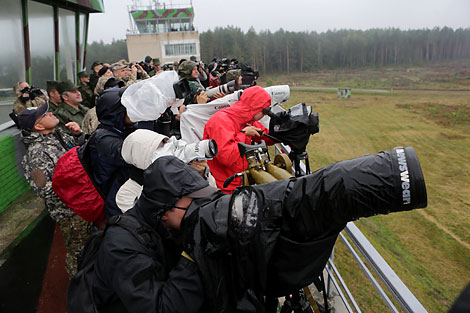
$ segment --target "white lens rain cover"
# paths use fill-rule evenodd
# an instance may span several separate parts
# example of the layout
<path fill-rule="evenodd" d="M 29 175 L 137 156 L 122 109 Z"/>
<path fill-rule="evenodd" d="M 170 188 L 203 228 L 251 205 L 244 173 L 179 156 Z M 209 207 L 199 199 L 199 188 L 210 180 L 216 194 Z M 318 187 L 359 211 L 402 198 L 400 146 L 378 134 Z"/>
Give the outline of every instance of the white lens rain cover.
<path fill-rule="evenodd" d="M 184 99 L 176 99 L 172 84 L 179 80 L 176 71 L 165 71 L 150 78 L 131 85 L 127 89 L 123 94 L 121 101 L 124 106 L 131 121 L 135 122 L 156 120 L 163 114 L 168 107 L 171 107 L 173 112 L 184 102 Z"/>

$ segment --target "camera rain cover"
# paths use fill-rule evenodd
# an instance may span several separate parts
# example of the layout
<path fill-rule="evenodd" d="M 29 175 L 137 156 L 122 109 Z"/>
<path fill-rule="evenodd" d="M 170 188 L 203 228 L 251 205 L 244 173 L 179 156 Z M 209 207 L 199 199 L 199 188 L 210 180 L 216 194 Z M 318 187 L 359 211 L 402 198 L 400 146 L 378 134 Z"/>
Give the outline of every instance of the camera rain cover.
<path fill-rule="evenodd" d="M 178 82 L 178 74 L 174 71 L 166 71 L 147 79 L 129 86 L 122 96 L 121 102 L 127 110 L 127 114 L 132 122 L 157 120 L 169 106 L 173 111 L 183 104 L 184 99 L 176 99 L 175 93 L 173 89 L 173 83 Z"/>
<path fill-rule="evenodd" d="M 284 111 L 270 115 L 271 117 L 269 125 L 269 134 L 279 139 L 284 143 L 289 145 L 295 152 L 304 152 L 309 139 L 310 135 L 317 133 L 319 130 L 319 122 L 318 113 L 312 114 L 312 108 L 304 103 L 299 103 L 291 108 L 286 112 Z"/>

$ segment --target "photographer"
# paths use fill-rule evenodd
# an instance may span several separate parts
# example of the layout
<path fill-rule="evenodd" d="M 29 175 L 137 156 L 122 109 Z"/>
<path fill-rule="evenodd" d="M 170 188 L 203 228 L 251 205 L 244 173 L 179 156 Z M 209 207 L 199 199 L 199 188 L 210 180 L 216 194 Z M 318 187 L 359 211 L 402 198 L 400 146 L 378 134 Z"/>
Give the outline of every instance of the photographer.
<path fill-rule="evenodd" d="M 120 187 L 128 178 L 128 169 L 130 166 L 122 159 L 121 152 L 123 141 L 127 136 L 135 130 L 134 122 L 130 120 L 125 107 L 120 103 L 124 88 L 112 88 L 105 91 L 98 99 L 96 105 L 96 113 L 100 123 L 89 139 L 88 143 L 90 148 L 91 164 L 91 170 L 94 180 L 99 188 L 104 191 L 105 209 L 105 215 L 107 219 L 115 215 L 121 214 L 121 210 L 117 207 L 115 199 L 117 191 Z"/>
<path fill-rule="evenodd" d="M 121 153 L 124 160 L 129 164 L 133 165 L 138 170 L 130 170 L 129 175 L 130 179 L 123 184 L 116 195 L 116 202 L 121 211 L 125 212 L 133 206 L 141 194 L 143 181 L 142 180 L 144 170 L 157 159 L 163 156 L 170 155 L 177 157 L 197 170 L 201 177 L 208 181 L 211 186 L 216 186 L 215 181 L 211 175 L 207 166 L 207 159 L 215 156 L 217 152 L 217 147 L 214 141 L 199 141 L 195 143 L 189 144 L 182 140 L 178 140 L 174 137 L 168 137 L 150 130 L 142 129 L 138 129 L 128 136 L 123 143 Z"/>
<path fill-rule="evenodd" d="M 211 195 L 216 189 L 210 186 L 194 169 L 173 156 L 166 156 L 156 160 L 144 173 L 144 185 L 142 194 L 134 207 L 125 213 L 123 217 L 129 217 L 140 225 L 139 230 L 140 235 L 148 240 L 144 243 L 133 234 L 123 227 L 109 227 L 105 234 L 97 255 L 92 289 L 94 302 L 99 312 L 182 312 L 191 313 L 200 312 L 204 299 L 204 290 L 197 264 L 182 249 L 181 243 L 178 239 L 180 235 L 180 223 L 187 208 L 193 200 Z"/>
<path fill-rule="evenodd" d="M 26 81 L 20 81 L 14 85 L 13 89 L 17 97 L 16 101 L 14 103 L 13 109 L 16 114 L 20 114 L 23 111 L 28 108 L 35 107 L 40 107 L 48 101 L 48 98 L 42 90 L 36 87 L 31 87 Z"/>
<path fill-rule="evenodd" d="M 256 86 L 246 89 L 243 93 L 240 99 L 230 107 L 220 111 L 213 115 L 205 125 L 203 139 L 215 139 L 219 148 L 219 153 L 214 159 L 208 161 L 211 172 L 215 179 L 218 187 L 224 192 L 231 193 L 237 186 L 241 185 L 241 181 L 240 177 L 234 179 L 228 187 L 223 187 L 224 181 L 235 173 L 245 170 L 247 166 L 247 161 L 240 157 L 238 146 L 239 142 L 250 144 L 252 140 L 259 141 L 264 140 L 269 144 L 275 144 L 269 139 L 264 136 L 260 136 L 259 131 L 268 133 L 268 129 L 258 122 L 264 115 L 262 109 L 271 106 L 271 96 L 262 88 Z"/>
<path fill-rule="evenodd" d="M 198 79 L 201 84 L 206 87 L 209 85 L 208 84 L 208 77 L 206 72 L 205 71 L 205 64 L 201 61 L 197 61 L 197 60 L 196 56 L 191 56 L 189 60 L 195 62 L 198 70 Z M 207 82 L 207 86 L 206 85 Z"/>
<path fill-rule="evenodd" d="M 190 167 L 174 157 L 168 156 L 157 159 L 144 173 L 143 193 L 134 207 L 125 214 L 136 218 L 147 229 L 155 230 L 158 240 L 153 250 L 146 249 L 127 231 L 120 227 L 112 227 L 106 235 L 99 252 L 93 291 L 99 309 L 115 303 L 114 308 L 124 308 L 130 312 L 160 312 L 163 307 L 187 312 L 191 308 L 196 312 L 204 301 L 204 312 L 265 312 L 265 299 L 289 294 L 311 283 L 322 272 L 338 235 L 348 222 L 359 218 L 426 207 L 427 199 L 424 178 L 416 155 L 413 148 L 399 148 L 332 164 L 304 177 L 287 179 L 266 184 L 237 188 L 232 195 L 226 195 L 208 187 L 206 182 Z M 182 238 L 182 246 L 172 250 L 176 246 L 167 243 L 174 238 Z M 166 307 L 169 294 L 174 296 L 173 306 Z M 172 253 L 176 258 L 181 251 L 185 259 L 168 258 Z M 403 184 L 403 171 L 406 167 L 407 184 Z M 174 294 L 169 290 L 178 287 L 179 292 Z M 163 225 L 172 236 L 165 236 Z M 160 262 L 151 257 L 157 252 Z"/>
<path fill-rule="evenodd" d="M 185 98 L 184 103 L 179 109 L 179 113 L 176 116 L 176 120 L 180 120 L 180 115 L 184 110 L 186 105 L 197 103 L 206 103 L 208 99 L 204 92 L 205 89 L 198 79 L 199 73 L 196 63 L 192 61 L 183 61 L 178 67 L 178 74 L 181 79 L 185 79 L 189 82 L 190 94 Z"/>
<path fill-rule="evenodd" d="M 150 64 L 152 68 L 150 72 L 148 73 L 150 77 L 152 77 L 164 71 L 161 68 L 161 64 L 159 58 L 153 58 L 150 63 Z"/>
<path fill-rule="evenodd" d="M 121 60 L 114 63 L 110 67 L 114 77 L 124 82 L 126 87 L 127 86 L 131 85 L 141 80 L 146 79 L 150 77 L 144 69 L 138 64 L 133 63 L 129 64 L 126 60 Z"/>

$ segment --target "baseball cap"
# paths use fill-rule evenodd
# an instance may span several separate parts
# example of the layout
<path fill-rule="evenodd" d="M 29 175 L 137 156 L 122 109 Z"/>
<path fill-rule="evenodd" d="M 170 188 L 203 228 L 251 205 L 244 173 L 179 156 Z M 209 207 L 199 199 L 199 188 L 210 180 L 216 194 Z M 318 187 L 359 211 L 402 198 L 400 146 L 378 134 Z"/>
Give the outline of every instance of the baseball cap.
<path fill-rule="evenodd" d="M 128 62 L 125 60 L 120 60 L 120 61 L 113 63 L 110 67 L 111 71 L 113 71 L 121 69 L 128 67 L 129 67 L 129 62 Z"/>
<path fill-rule="evenodd" d="M 91 67 L 92 69 L 97 66 L 99 65 L 103 65 L 103 63 L 98 61 L 94 61 Z"/>
<path fill-rule="evenodd" d="M 116 85 L 120 88 L 122 88 L 124 86 L 124 82 L 113 77 L 110 77 L 106 82 L 104 85 L 104 90 L 106 90 L 108 88 L 115 87 Z"/>
<path fill-rule="evenodd" d="M 49 106 L 47 101 L 46 103 L 39 107 L 36 107 L 28 108 L 22 111 L 18 116 L 18 126 L 22 129 L 27 130 L 31 130 L 33 129 L 37 119 L 43 115 L 48 112 L 48 108 Z"/>
<path fill-rule="evenodd" d="M 60 90 L 61 88 L 60 93 L 69 92 L 67 91 L 73 92 L 77 90 L 78 90 L 78 86 L 75 85 L 72 81 L 68 80 L 66 81 L 61 83 Z"/>
<path fill-rule="evenodd" d="M 48 92 L 52 90 L 56 90 L 59 91 L 59 87 L 57 86 L 61 83 L 57 81 L 46 81 L 46 89 Z"/>
<path fill-rule="evenodd" d="M 89 76 L 89 75 L 86 71 L 82 71 L 77 74 L 78 78 L 90 77 Z"/>

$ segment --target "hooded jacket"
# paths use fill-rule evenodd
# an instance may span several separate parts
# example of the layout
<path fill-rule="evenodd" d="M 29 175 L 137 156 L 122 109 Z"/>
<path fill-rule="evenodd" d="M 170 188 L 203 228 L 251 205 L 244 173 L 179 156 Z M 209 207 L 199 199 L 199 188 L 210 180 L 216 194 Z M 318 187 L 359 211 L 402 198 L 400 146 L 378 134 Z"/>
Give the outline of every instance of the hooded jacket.
<path fill-rule="evenodd" d="M 105 197 L 105 216 L 108 218 L 114 215 L 121 214 L 115 200 L 116 194 L 119 188 L 128 178 L 128 170 L 130 166 L 123 159 L 121 155 L 121 151 L 123 140 L 135 129 L 125 126 L 126 109 L 121 103 L 121 96 L 125 88 L 119 89 L 110 89 L 104 92 L 97 102 L 96 107 L 96 111 L 100 124 L 97 129 L 89 139 L 90 155 L 92 171 L 95 181 Z"/>
<path fill-rule="evenodd" d="M 161 216 L 174 205 L 181 196 L 197 191 L 207 186 L 207 182 L 192 168 L 186 167 L 184 171 L 174 167 L 175 162 L 183 163 L 174 157 L 166 156 L 155 161 L 144 173 L 144 186 L 143 193 L 134 207 L 124 214 L 134 217 L 142 226 L 141 231 L 149 234 L 153 238 L 152 248 L 143 245 L 126 229 L 119 227 L 109 227 L 100 246 L 95 265 L 95 278 L 93 282 L 93 289 L 94 299 L 100 312 L 104 313 L 109 312 L 181 312 L 194 313 L 199 311 L 203 303 L 204 297 L 204 292 L 197 264 L 181 256 L 182 246 L 178 244 L 170 237 L 168 232 L 161 222 Z"/>
<path fill-rule="evenodd" d="M 193 144 L 194 148 L 189 151 L 185 151 L 185 147 L 187 147 L 187 143 L 182 140 L 178 140 L 174 137 L 168 137 L 149 130 L 138 129 L 127 137 L 123 143 L 121 153 L 124 160 L 141 171 L 130 171 L 130 177 L 120 188 L 116 195 L 116 203 L 123 213 L 134 206 L 135 201 L 139 198 L 142 191 L 142 176 L 143 170 L 147 169 L 155 160 L 161 157 L 170 155 L 175 156 L 186 163 L 192 160 L 194 156 L 189 152 L 194 152 L 195 149 L 205 150 Z M 216 186 L 213 176 L 208 175 L 207 180 L 211 186 Z"/>
<path fill-rule="evenodd" d="M 226 179 L 236 173 L 242 172 L 247 168 L 248 164 L 245 158 L 241 158 L 238 146 L 239 142 L 250 144 L 252 139 L 257 140 L 265 140 L 268 145 L 274 143 L 269 139 L 264 136 L 258 137 L 251 137 L 240 131 L 248 125 L 251 125 L 260 128 L 263 132 L 268 133 L 268 129 L 259 122 L 253 121 L 253 116 L 260 112 L 271 104 L 271 97 L 262 87 L 255 86 L 244 90 L 241 98 L 230 107 L 220 111 L 213 115 L 205 125 L 203 139 L 214 139 L 218 146 L 218 155 L 212 160 L 207 161 L 211 171 L 215 179 L 218 187 L 224 192 L 231 193 L 236 187 L 241 185 L 241 178 L 235 178 L 227 188 L 223 188 L 223 184 Z"/>

